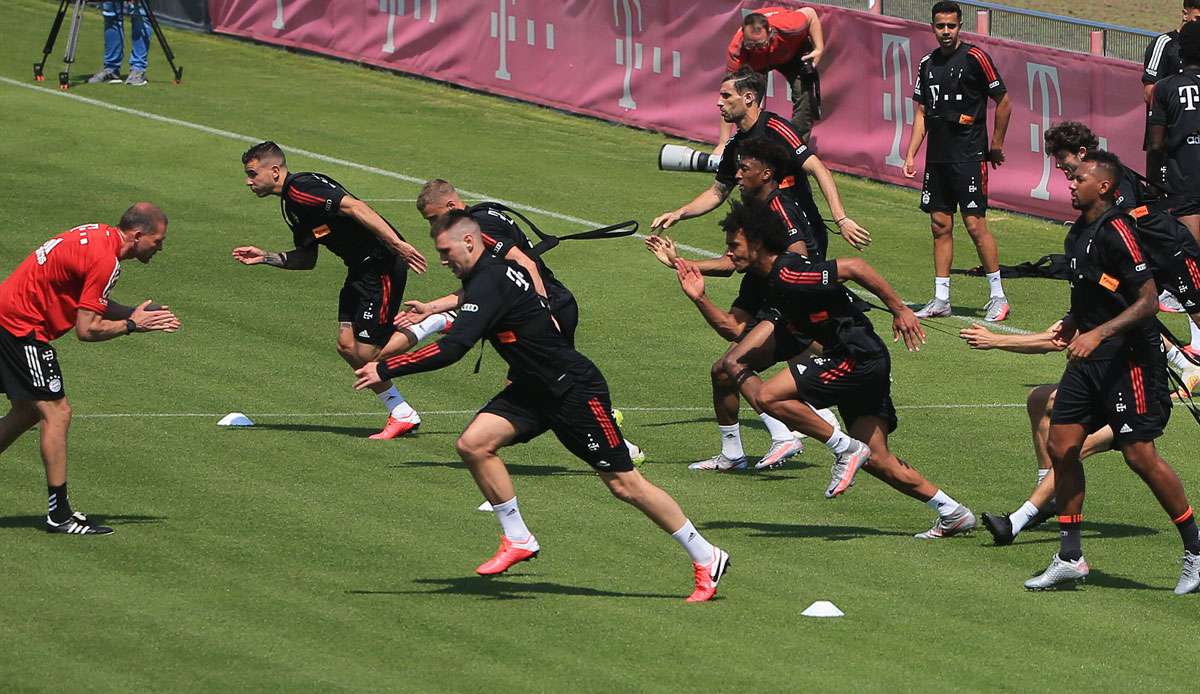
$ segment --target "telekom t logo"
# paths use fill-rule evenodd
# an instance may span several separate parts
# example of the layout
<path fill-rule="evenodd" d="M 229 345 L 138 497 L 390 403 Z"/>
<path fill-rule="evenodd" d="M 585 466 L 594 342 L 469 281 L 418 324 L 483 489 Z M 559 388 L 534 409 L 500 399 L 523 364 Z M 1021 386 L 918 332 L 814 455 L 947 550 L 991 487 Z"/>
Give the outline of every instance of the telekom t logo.
<path fill-rule="evenodd" d="M 615 63 L 624 67 L 623 92 L 622 97 L 617 101 L 619 106 L 626 109 L 636 109 L 637 105 L 632 94 L 632 76 L 635 69 L 639 70 L 643 69 L 643 43 L 634 41 L 635 21 L 636 13 L 636 30 L 639 34 L 643 29 L 642 10 L 640 0 L 613 0 L 613 14 L 614 26 L 618 28 L 624 27 L 624 38 L 617 38 L 615 42 Z M 651 70 L 657 74 L 663 71 L 662 58 L 663 48 L 659 46 L 652 47 Z M 671 76 L 678 79 L 681 75 L 681 52 L 671 50 L 672 69 Z"/>
<path fill-rule="evenodd" d="M 516 41 L 519 37 L 518 20 L 510 11 L 510 6 L 515 7 L 517 0 L 498 0 L 498 11 L 490 13 L 490 37 L 499 41 L 499 65 L 494 74 L 497 79 L 511 80 L 512 76 L 508 66 L 508 43 Z M 529 46 L 536 46 L 538 37 L 537 22 L 533 19 L 525 19 L 525 43 Z M 547 21 L 544 25 L 544 43 L 547 50 L 555 50 L 555 25 Z"/>
<path fill-rule="evenodd" d="M 1048 188 L 1052 166 L 1051 161 L 1052 153 L 1043 151 L 1043 135 L 1050 127 L 1052 116 L 1062 117 L 1062 101 L 1058 71 L 1056 67 L 1029 62 L 1027 66 L 1028 91 L 1030 108 L 1037 114 L 1040 105 L 1041 120 L 1040 125 L 1036 122 L 1030 124 L 1030 141 L 1031 153 L 1042 153 L 1042 174 L 1039 183 L 1030 193 L 1031 197 L 1042 200 L 1049 200 L 1050 193 Z M 1051 101 L 1051 88 L 1055 97 Z M 1038 98 L 1035 99 L 1035 89 Z"/>
<path fill-rule="evenodd" d="M 883 93 L 883 120 L 895 123 L 892 145 L 884 164 L 898 167 L 904 165 L 904 159 L 900 153 L 900 146 L 905 125 L 914 123 L 914 106 L 910 97 L 912 85 L 912 71 L 910 39 L 906 37 L 884 33 L 882 37 L 882 73 L 885 84 L 890 80 L 891 91 Z"/>
<path fill-rule="evenodd" d="M 275 0 L 276 10 L 276 15 L 272 23 L 272 27 L 277 30 L 281 30 L 285 28 L 284 8 L 284 4 L 283 0 Z"/>
<path fill-rule="evenodd" d="M 396 49 L 394 37 L 395 33 L 395 22 L 397 17 L 403 17 L 407 16 L 406 0 L 379 0 L 379 12 L 388 14 L 388 20 L 386 40 L 382 50 L 387 53 L 393 53 Z M 435 23 L 437 18 L 438 4 L 437 0 L 427 0 L 428 7 L 427 18 L 428 23 Z M 412 18 L 416 20 L 422 19 L 423 13 L 422 0 L 411 0 L 412 10 Z"/>
<path fill-rule="evenodd" d="M 1185 110 L 1190 111 L 1196 110 L 1197 105 L 1200 104 L 1200 85 L 1193 84 L 1189 84 L 1179 87 L 1179 99 L 1180 103 L 1185 105 Z"/>

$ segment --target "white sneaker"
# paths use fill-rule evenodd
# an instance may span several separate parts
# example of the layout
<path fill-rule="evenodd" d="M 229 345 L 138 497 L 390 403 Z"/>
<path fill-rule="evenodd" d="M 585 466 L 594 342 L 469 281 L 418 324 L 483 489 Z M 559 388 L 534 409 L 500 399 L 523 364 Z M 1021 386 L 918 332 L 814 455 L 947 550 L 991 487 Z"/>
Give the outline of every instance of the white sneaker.
<path fill-rule="evenodd" d="M 1174 590 L 1174 594 L 1183 595 L 1197 591 L 1200 587 L 1200 555 L 1192 554 L 1186 551 L 1182 560 L 1183 566 L 1180 578 Z"/>
<path fill-rule="evenodd" d="M 745 470 L 748 466 L 748 459 L 744 456 L 732 460 L 721 453 L 711 458 L 693 463 L 688 466 L 690 470 L 707 470 L 726 471 Z"/>
<path fill-rule="evenodd" d="M 755 465 L 755 470 L 773 469 L 782 466 L 784 461 L 803 452 L 804 444 L 799 438 L 795 437 L 785 441 L 773 441 L 768 451 Z"/>
<path fill-rule="evenodd" d="M 1184 313 L 1185 309 L 1175 296 L 1168 291 L 1164 290 L 1160 294 L 1158 298 L 1160 312 L 1177 313 Z"/>
<path fill-rule="evenodd" d="M 967 506 L 960 504 L 950 516 L 940 517 L 929 530 L 915 535 L 916 539 L 939 539 L 971 532 L 976 526 L 976 518 Z"/>
<path fill-rule="evenodd" d="M 1082 555 L 1078 560 L 1072 561 L 1062 560 L 1057 553 L 1052 558 L 1051 563 L 1044 572 L 1024 582 L 1024 588 L 1031 590 L 1045 590 L 1054 588 L 1067 583 L 1074 584 L 1085 580 L 1091 570 Z"/>
<path fill-rule="evenodd" d="M 929 301 L 924 307 L 915 312 L 916 318 L 926 318 L 947 317 L 952 315 L 952 308 L 949 301 L 935 298 Z"/>

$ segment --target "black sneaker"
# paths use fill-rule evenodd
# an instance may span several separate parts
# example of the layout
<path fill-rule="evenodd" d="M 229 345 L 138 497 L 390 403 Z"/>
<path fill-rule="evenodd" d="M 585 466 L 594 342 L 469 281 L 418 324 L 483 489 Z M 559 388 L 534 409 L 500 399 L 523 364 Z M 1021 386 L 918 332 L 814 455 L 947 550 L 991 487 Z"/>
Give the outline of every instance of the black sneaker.
<path fill-rule="evenodd" d="M 109 527 L 96 525 L 80 512 L 74 512 L 68 519 L 60 523 L 56 523 L 47 515 L 45 523 L 45 530 L 50 533 L 73 534 L 92 534 L 103 535 L 112 533 L 113 529 Z"/>
<path fill-rule="evenodd" d="M 984 525 L 991 534 L 994 540 L 995 546 L 1005 546 L 1010 545 L 1014 541 L 1015 537 L 1012 531 L 1012 524 L 1007 514 L 994 515 L 985 512 L 982 517 Z"/>

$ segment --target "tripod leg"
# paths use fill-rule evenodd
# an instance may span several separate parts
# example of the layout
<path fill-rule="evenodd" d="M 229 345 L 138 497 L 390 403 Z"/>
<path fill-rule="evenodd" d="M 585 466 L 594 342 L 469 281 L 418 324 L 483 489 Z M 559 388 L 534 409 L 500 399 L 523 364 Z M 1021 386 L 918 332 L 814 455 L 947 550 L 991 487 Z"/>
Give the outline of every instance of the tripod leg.
<path fill-rule="evenodd" d="M 34 64 L 34 77 L 35 81 L 44 81 L 43 69 L 49 55 L 53 50 L 55 44 L 67 11 L 67 7 L 71 0 L 60 0 L 60 4 L 43 49 L 43 55 L 41 61 Z"/>
<path fill-rule="evenodd" d="M 59 88 L 66 91 L 69 87 L 70 67 L 74 61 L 77 49 L 79 32 L 84 8 L 85 0 L 75 0 L 72 22 L 69 32 L 66 52 L 64 56 L 64 69 L 59 76 Z"/>
<path fill-rule="evenodd" d="M 155 15 L 147 0 L 137 0 L 137 4 L 143 9 L 158 40 L 163 51 L 165 57 L 169 64 L 174 76 L 174 81 L 177 85 L 182 80 L 183 68 L 175 65 L 173 52 L 171 49 Z"/>

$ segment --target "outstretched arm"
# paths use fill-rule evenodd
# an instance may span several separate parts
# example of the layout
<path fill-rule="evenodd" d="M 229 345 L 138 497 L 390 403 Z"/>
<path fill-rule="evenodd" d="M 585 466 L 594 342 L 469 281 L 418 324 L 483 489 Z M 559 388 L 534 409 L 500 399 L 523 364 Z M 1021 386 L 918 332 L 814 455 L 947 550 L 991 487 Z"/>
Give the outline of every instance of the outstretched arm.
<path fill-rule="evenodd" d="M 730 186 L 715 180 L 711 186 L 687 204 L 673 211 L 664 213 L 655 218 L 651 224 L 652 230 L 667 229 L 679 221 L 701 216 L 719 207 L 729 195 Z"/>
<path fill-rule="evenodd" d="M 870 244 L 871 238 L 869 231 L 859 225 L 847 215 L 843 205 L 834 179 L 830 171 L 817 156 L 813 155 L 806 158 L 802 167 L 804 171 L 815 179 L 822 194 L 828 204 L 837 226 L 838 231 L 855 249 L 860 249 Z"/>
<path fill-rule="evenodd" d="M 1055 323 L 1046 330 L 1036 334 L 1001 334 L 995 333 L 976 323 L 960 331 L 959 335 L 972 349 L 981 350 L 996 349 L 1009 352 L 1029 354 L 1040 354 L 1064 350 L 1074 333 L 1074 329 L 1065 319 Z"/>
<path fill-rule="evenodd" d="M 852 280 L 865 288 L 882 301 L 894 316 L 893 327 L 894 342 L 904 339 L 905 344 L 909 351 L 919 351 L 920 347 L 926 340 L 925 333 L 914 313 L 902 300 L 885 278 L 865 261 L 859 258 L 840 258 L 836 260 L 838 278 L 844 280 Z"/>
<path fill-rule="evenodd" d="M 696 264 L 679 259 L 676 264 L 676 274 L 682 290 L 697 308 L 708 324 L 723 338 L 730 341 L 737 340 L 746 329 L 750 316 L 740 309 L 736 308 L 726 311 L 715 305 L 706 294 L 703 277 Z"/>
<path fill-rule="evenodd" d="M 308 248 L 299 248 L 281 252 L 267 252 L 254 246 L 244 246 L 233 249 L 232 254 L 233 258 L 244 265 L 253 265 L 262 264 L 289 270 L 310 270 L 315 266 L 318 254 L 317 245 L 315 245 Z"/>
<path fill-rule="evenodd" d="M 360 225 L 370 230 L 379 240 L 386 247 L 396 255 L 403 257 L 411 269 L 421 274 L 427 267 L 427 262 L 423 255 L 413 246 L 400 238 L 393 228 L 372 208 L 366 203 L 348 194 L 343 196 L 339 205 L 339 214 L 352 218 Z"/>

